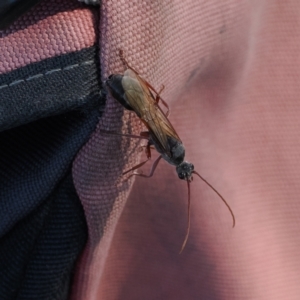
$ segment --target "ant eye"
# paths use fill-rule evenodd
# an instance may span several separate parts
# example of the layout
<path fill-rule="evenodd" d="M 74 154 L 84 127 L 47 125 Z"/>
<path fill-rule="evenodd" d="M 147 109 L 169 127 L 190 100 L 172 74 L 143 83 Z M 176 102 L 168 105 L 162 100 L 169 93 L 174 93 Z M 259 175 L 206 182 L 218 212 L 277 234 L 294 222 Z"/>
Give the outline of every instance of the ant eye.
<path fill-rule="evenodd" d="M 180 179 L 184 179 L 184 174 L 183 173 L 179 173 L 178 176 Z"/>

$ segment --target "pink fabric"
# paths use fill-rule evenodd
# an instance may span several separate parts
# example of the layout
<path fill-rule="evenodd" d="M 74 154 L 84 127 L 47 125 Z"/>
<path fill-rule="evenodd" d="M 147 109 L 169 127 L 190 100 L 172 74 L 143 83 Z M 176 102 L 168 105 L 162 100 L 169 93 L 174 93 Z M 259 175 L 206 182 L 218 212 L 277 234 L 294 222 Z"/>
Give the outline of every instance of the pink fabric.
<path fill-rule="evenodd" d="M 75 1 L 71 1 L 50 0 L 48 1 L 43 1 L 15 22 L 6 30 L 0 31 L 0 47 L 1 51 L 0 68 L 0 73 L 5 73 L 32 63 L 58 55 L 72 52 L 94 45 L 96 41 L 96 11 L 90 9 L 86 6 Z"/>
<path fill-rule="evenodd" d="M 297 0 L 281 1 L 193 1 L 102 1 L 101 30 L 101 61 L 104 79 L 110 74 L 124 71 L 116 50 L 122 48 L 128 61 L 151 83 L 158 88 L 164 83 L 163 97 L 172 107 L 171 120 L 186 146 L 187 158 L 204 177 L 218 189 L 231 205 L 237 220 L 236 228 L 232 229 L 230 214 L 215 194 L 196 177 L 192 185 L 192 210 L 191 235 L 183 254 L 178 254 L 186 229 L 187 191 L 186 184 L 177 178 L 172 167 L 162 161 L 152 179 L 137 178 L 131 191 L 132 181 L 125 181 L 121 171 L 137 163 L 140 157 L 137 147 L 140 143 L 134 140 L 101 134 L 100 128 L 113 131 L 138 133 L 141 129 L 140 123 L 112 98 L 108 98 L 105 115 L 94 134 L 75 160 L 73 173 L 75 184 L 85 209 L 89 230 L 89 242 L 79 263 L 73 289 L 72 299 L 264 299 L 299 299 L 300 248 L 300 206 L 299 202 L 300 138 L 299 73 L 300 67 L 299 44 L 300 4 Z M 121 213 L 128 197 L 127 205 L 120 219 Z"/>

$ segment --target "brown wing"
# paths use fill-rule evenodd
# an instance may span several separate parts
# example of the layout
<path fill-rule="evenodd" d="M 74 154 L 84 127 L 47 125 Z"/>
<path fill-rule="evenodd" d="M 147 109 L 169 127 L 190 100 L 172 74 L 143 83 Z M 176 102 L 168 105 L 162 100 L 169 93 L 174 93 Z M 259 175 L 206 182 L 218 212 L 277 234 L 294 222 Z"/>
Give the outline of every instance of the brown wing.
<path fill-rule="evenodd" d="M 156 141 L 165 152 L 171 157 L 170 150 L 168 140 L 168 136 L 176 139 L 180 141 L 180 139 L 170 122 L 164 113 L 161 109 L 156 103 L 149 89 L 142 78 L 135 73 L 134 71 L 130 70 L 126 70 L 123 77 L 122 81 L 122 85 L 124 89 L 129 104 L 134 110 L 138 116 L 143 122 L 147 127 L 152 134 L 156 139 Z"/>

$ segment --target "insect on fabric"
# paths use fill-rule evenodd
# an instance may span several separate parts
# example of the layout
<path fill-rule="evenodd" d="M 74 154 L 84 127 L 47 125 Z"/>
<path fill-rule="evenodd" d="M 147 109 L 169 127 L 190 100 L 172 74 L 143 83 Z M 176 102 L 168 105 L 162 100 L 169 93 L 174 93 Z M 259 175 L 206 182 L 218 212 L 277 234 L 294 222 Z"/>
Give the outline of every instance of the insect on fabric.
<path fill-rule="evenodd" d="M 193 175 L 196 175 L 203 181 L 218 195 L 228 208 L 232 216 L 234 228 L 235 224 L 235 217 L 230 207 L 220 193 L 197 172 L 194 169 L 194 165 L 184 160 L 185 154 L 185 149 L 182 142 L 168 118 L 169 112 L 169 108 L 167 104 L 160 96 L 163 88 L 158 92 L 131 67 L 124 58 L 122 50 L 120 50 L 119 55 L 126 69 L 124 74 L 113 74 L 108 77 L 106 84 L 112 96 L 128 110 L 134 111 L 148 130 L 147 132 L 141 132 L 140 135 L 119 134 L 132 138 L 146 139 L 148 142 L 146 146 L 146 151 L 147 159 L 122 174 L 133 173 L 129 176 L 151 177 L 153 174 L 159 162 L 162 158 L 175 167 L 179 178 L 187 182 L 188 192 L 188 224 L 185 238 L 181 248 L 180 253 L 182 252 L 186 244 L 189 235 L 190 227 L 190 184 L 193 179 Z M 160 155 L 154 162 L 148 175 L 142 174 L 135 171 L 146 163 L 151 157 L 151 150 L 154 147 Z M 159 105 L 160 101 L 168 110 L 165 114 Z M 107 133 L 120 135 L 117 133 L 105 132 Z"/>

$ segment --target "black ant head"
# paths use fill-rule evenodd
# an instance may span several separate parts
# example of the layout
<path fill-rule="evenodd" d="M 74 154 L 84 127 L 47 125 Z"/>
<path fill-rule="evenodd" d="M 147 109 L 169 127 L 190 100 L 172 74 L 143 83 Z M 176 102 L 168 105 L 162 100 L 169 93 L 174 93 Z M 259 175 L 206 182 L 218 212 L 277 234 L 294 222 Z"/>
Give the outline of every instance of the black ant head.
<path fill-rule="evenodd" d="M 115 86 L 117 86 L 121 85 L 122 77 L 124 77 L 120 74 L 113 74 L 109 75 L 105 82 L 107 86 L 111 89 L 115 89 Z"/>
<path fill-rule="evenodd" d="M 176 170 L 179 178 L 186 181 L 191 182 L 192 180 L 192 174 L 194 169 L 194 165 L 191 163 L 184 161 L 176 167 Z"/>

